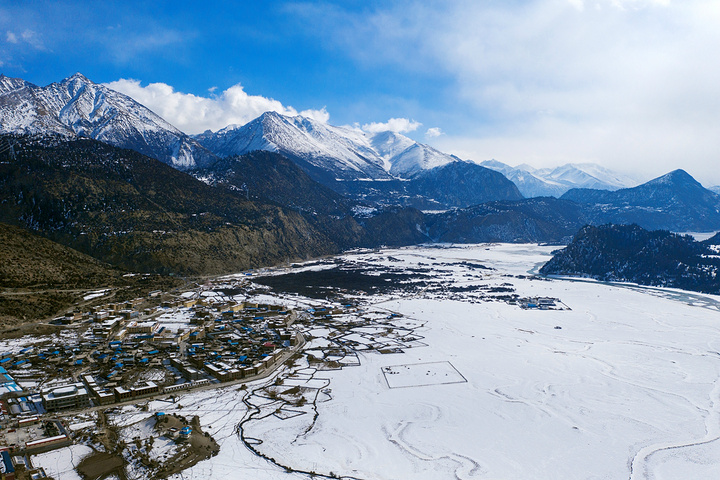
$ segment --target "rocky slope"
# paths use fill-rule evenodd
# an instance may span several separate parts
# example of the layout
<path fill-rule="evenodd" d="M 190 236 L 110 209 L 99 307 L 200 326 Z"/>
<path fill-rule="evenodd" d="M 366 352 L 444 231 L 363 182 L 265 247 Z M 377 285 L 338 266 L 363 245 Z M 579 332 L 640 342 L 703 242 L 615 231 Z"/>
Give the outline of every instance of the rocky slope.
<path fill-rule="evenodd" d="M 195 170 L 193 175 L 211 185 L 223 187 L 233 190 L 246 197 L 274 203 L 302 212 L 313 214 L 344 215 L 350 214 L 352 205 L 346 198 L 309 177 L 307 173 L 283 155 L 272 152 L 259 150 L 243 155 L 224 158 L 207 168 Z"/>
<path fill-rule="evenodd" d="M 341 248 L 364 247 L 374 247 L 378 245 L 405 245 L 427 241 L 427 237 L 421 234 L 423 221 L 422 213 L 413 208 L 371 205 L 351 200 L 315 181 L 296 164 L 280 154 L 263 151 L 255 151 L 244 155 L 224 158 L 210 168 L 193 172 L 196 176 L 211 185 L 233 191 L 248 198 L 276 204 L 298 212 L 319 232 L 331 239 Z"/>
<path fill-rule="evenodd" d="M 524 198 L 515 185 L 501 174 L 471 162 L 457 161 L 428 170 L 424 170 L 406 183 L 406 189 L 409 193 L 435 201 L 441 206 L 462 208 L 498 200 L 519 200 Z"/>
<path fill-rule="evenodd" d="M 117 282 L 125 272 L 87 255 L 31 233 L 24 229 L 0 222 L 0 288 L 51 288 L 55 287 L 72 288 L 92 288 Z"/>
<path fill-rule="evenodd" d="M 92 140 L 65 141 L 57 138 L 13 137 L 15 155 L 0 161 L 0 221 L 20 226 L 60 243 L 127 270 L 183 274 L 218 273 L 277 263 L 286 260 L 337 252 L 340 247 L 308 223 L 299 213 L 246 199 L 243 195 L 209 186 L 184 173 L 132 150 L 120 149 Z"/>
<path fill-rule="evenodd" d="M 490 202 L 464 209 L 458 209 L 435 215 L 428 215 L 427 220 L 428 235 L 435 241 L 442 242 L 473 243 L 478 242 L 530 242 L 567 243 L 577 231 L 588 222 L 588 213 L 582 205 L 549 197 L 543 197 L 510 202 Z"/>
<path fill-rule="evenodd" d="M 224 273 L 338 252 L 346 248 L 412 244 L 428 240 L 422 232 L 423 213 L 411 208 L 362 208 L 310 179 L 295 164 L 276 154 L 256 152 L 245 157 L 224 160 L 223 177 L 204 170 L 204 182 L 139 153 L 87 139 L 69 141 L 62 137 L 30 137 L 0 136 L 0 145 L 13 145 L 12 149 L 0 150 L 0 221 L 19 226 L 126 270 L 182 275 Z"/>

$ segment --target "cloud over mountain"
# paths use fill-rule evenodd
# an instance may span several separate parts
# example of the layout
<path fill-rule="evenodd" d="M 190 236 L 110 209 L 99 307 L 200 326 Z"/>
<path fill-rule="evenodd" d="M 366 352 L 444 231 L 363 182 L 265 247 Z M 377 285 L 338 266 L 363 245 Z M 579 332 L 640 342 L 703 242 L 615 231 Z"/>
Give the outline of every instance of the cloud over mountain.
<path fill-rule="evenodd" d="M 306 110 L 299 112 L 291 106 L 285 106 L 280 101 L 257 95 L 249 95 L 239 83 L 217 94 L 206 97 L 176 91 L 172 86 L 164 83 L 153 83 L 143 86 L 139 80 L 129 79 L 122 79 L 105 84 L 110 88 L 125 94 L 146 106 L 184 132 L 190 134 L 197 134 L 209 129 L 215 131 L 233 124 L 244 125 L 268 110 L 290 116 L 301 115 L 324 123 L 328 121 L 330 116 L 324 107 L 318 110 Z"/>
<path fill-rule="evenodd" d="M 377 122 L 362 125 L 362 129 L 367 132 L 374 133 L 389 131 L 397 133 L 406 133 L 414 131 L 422 125 L 421 123 L 405 118 L 390 118 L 387 122 L 383 123 Z"/>
<path fill-rule="evenodd" d="M 485 159 L 492 157 L 511 163 L 530 163 L 538 167 L 569 162 L 598 162 L 610 168 L 629 168 L 645 177 L 673 168 L 681 158 L 692 171 L 717 184 L 716 153 L 720 147 L 719 124 L 720 98 L 716 93 L 720 70 L 714 54 L 720 47 L 720 9 L 714 0 L 525 0 L 521 2 L 475 2 L 468 0 L 419 3 L 402 0 L 362 10 L 317 3 L 313 9 L 294 9 L 294 14 L 312 18 L 315 34 L 339 39 L 337 49 L 347 53 L 366 70 L 403 70 L 409 78 L 423 78 L 444 88 L 427 91 L 427 99 L 446 95 L 453 100 L 453 119 L 441 125 L 448 134 L 433 141 L 433 146 L 465 158 Z"/>

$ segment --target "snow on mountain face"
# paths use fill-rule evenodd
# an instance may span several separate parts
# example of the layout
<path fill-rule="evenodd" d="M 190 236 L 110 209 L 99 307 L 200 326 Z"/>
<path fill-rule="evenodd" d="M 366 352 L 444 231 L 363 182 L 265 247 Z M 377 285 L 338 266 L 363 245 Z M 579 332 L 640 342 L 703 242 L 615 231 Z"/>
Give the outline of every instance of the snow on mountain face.
<path fill-rule="evenodd" d="M 194 137 L 205 147 L 221 156 L 241 155 L 254 150 L 262 150 L 278 152 L 290 157 L 300 159 L 315 167 L 330 173 L 341 179 L 359 179 L 363 178 L 382 179 L 389 177 L 384 169 L 382 160 L 375 154 L 363 133 L 347 128 L 329 126 L 301 116 L 289 117 L 273 112 L 267 112 L 244 126 L 230 126 L 215 133 L 207 133 Z"/>
<path fill-rule="evenodd" d="M 535 169 L 527 165 L 521 165 L 513 167 L 494 160 L 489 160 L 480 164 L 486 167 L 501 172 L 509 179 L 515 183 L 524 196 L 529 197 L 550 196 L 559 197 L 572 188 L 588 188 L 612 191 L 637 185 L 637 181 L 627 176 L 614 172 L 599 165 L 586 163 L 582 164 L 568 164 L 552 169 Z"/>
<path fill-rule="evenodd" d="M 370 143 L 374 150 L 385 161 L 385 169 L 393 175 L 401 177 L 411 177 L 423 171 L 443 166 L 459 160 L 455 157 L 438 151 L 429 146 L 415 142 L 409 138 L 394 132 L 380 132 L 370 136 Z"/>
<path fill-rule="evenodd" d="M 495 160 L 482 161 L 481 166 L 500 172 L 516 185 L 525 198 L 544 197 L 549 196 L 554 197 L 558 197 L 570 188 L 553 181 L 552 182 L 535 175 L 533 168 L 525 165 L 513 167 Z"/>
<path fill-rule="evenodd" d="M 391 159 L 401 154 L 416 143 L 409 138 L 390 131 L 376 133 L 370 137 L 370 143 L 375 152 L 384 160 L 384 166 L 386 171 L 390 171 L 392 167 Z"/>
<path fill-rule="evenodd" d="M 419 144 L 404 136 L 393 132 L 370 134 L 354 128 L 330 126 L 301 116 L 289 117 L 273 112 L 268 112 L 244 126 L 231 126 L 214 133 L 205 133 L 195 137 L 200 143 L 211 151 L 221 156 L 241 155 L 254 150 L 263 150 L 277 152 L 303 161 L 322 170 L 332 172 L 338 179 L 364 179 L 385 180 L 395 176 L 408 178 L 424 170 L 444 165 L 458 159 L 437 151 L 428 146 Z"/>
<path fill-rule="evenodd" d="M 0 131 L 7 133 L 37 134 L 51 132 L 70 137 L 81 136 L 93 138 L 116 146 L 133 149 L 181 169 L 187 169 L 213 160 L 214 156 L 163 119 L 129 97 L 106 87 L 92 82 L 78 73 L 58 83 L 53 83 L 45 87 L 39 87 L 19 79 L 0 78 Z"/>
<path fill-rule="evenodd" d="M 23 80 L 1 76 L 0 81 L 0 133 L 53 133 L 68 137 L 74 136 L 74 132 L 60 122 L 58 118 L 48 114 L 47 108 L 38 101 L 36 92 L 39 88 Z"/>
<path fill-rule="evenodd" d="M 11 78 L 4 75 L 0 74 L 0 94 L 3 94 L 13 90 L 17 90 L 26 86 L 31 86 L 33 85 L 21 79 Z"/>
<path fill-rule="evenodd" d="M 452 156 L 438 151 L 429 146 L 413 142 L 406 148 L 398 153 L 387 159 L 390 166 L 389 170 L 391 174 L 402 177 L 411 177 L 419 173 L 449 164 L 459 160 Z"/>
<path fill-rule="evenodd" d="M 570 185 L 581 188 L 589 188 L 613 190 L 630 187 L 638 184 L 635 180 L 627 176 L 613 172 L 599 165 L 595 164 L 584 163 L 582 164 L 567 164 L 556 168 L 550 171 L 545 178 L 553 180 L 561 184 Z M 540 172 L 536 170 L 536 174 Z"/>

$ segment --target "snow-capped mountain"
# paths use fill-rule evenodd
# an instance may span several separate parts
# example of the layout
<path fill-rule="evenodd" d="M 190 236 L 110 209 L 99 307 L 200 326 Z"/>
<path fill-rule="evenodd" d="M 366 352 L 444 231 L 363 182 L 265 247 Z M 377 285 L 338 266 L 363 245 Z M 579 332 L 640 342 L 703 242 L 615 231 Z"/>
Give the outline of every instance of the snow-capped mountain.
<path fill-rule="evenodd" d="M 461 159 L 441 152 L 427 145 L 418 143 L 398 133 L 388 131 L 377 133 L 369 136 L 371 146 L 384 161 L 386 170 L 392 175 L 403 178 L 413 177 L 421 172 L 444 166 Z"/>
<path fill-rule="evenodd" d="M 514 184 L 495 171 L 441 152 L 394 132 L 369 133 L 356 128 L 332 126 L 299 116 L 290 117 L 273 112 L 267 112 L 244 126 L 230 126 L 215 133 L 209 132 L 193 137 L 211 151 L 221 157 L 246 154 L 256 150 L 264 150 L 279 153 L 292 160 L 315 180 L 350 198 L 385 205 L 401 204 L 432 210 L 467 206 L 494 200 L 515 200 L 522 197 Z M 222 176 L 222 171 L 213 174 Z"/>
<path fill-rule="evenodd" d="M 244 126 L 233 125 L 214 133 L 208 132 L 194 137 L 204 146 L 219 156 L 241 155 L 254 150 L 263 150 L 281 153 L 296 161 L 317 178 L 327 177 L 328 172 L 338 180 L 356 180 L 360 179 L 385 180 L 396 178 L 409 178 L 422 171 L 445 165 L 459 159 L 416 142 L 405 136 L 392 132 L 368 133 L 355 128 L 331 126 L 302 116 L 291 117 L 272 112 L 267 112 Z"/>
<path fill-rule="evenodd" d="M 516 185 L 525 198 L 544 197 L 549 196 L 558 197 L 570 188 L 558 184 L 555 182 L 549 182 L 538 177 L 529 171 L 519 167 L 513 167 L 495 160 L 481 161 L 481 165 L 501 173 Z"/>
<path fill-rule="evenodd" d="M 262 150 L 280 153 L 293 159 L 315 177 L 344 180 L 367 179 L 390 179 L 389 175 L 383 167 L 383 161 L 372 148 L 367 138 L 362 132 L 349 128 L 329 126 L 302 116 L 289 117 L 273 112 L 267 112 L 244 126 L 231 125 L 215 133 L 205 133 L 194 137 L 204 146 L 219 156 L 241 155 L 256 150 Z"/>
<path fill-rule="evenodd" d="M 79 72 L 61 82 L 39 87 L 23 80 L 0 76 L 0 133 L 40 134 L 53 133 L 69 137 L 79 136 L 92 138 L 120 147 L 129 148 L 158 159 L 179 169 L 188 169 L 214 161 L 216 157 L 187 135 L 181 132 L 157 115 L 131 98 L 102 85 L 92 82 Z"/>
<path fill-rule="evenodd" d="M 513 167 L 495 160 L 488 160 L 480 164 L 486 167 L 501 172 L 516 185 L 525 197 L 531 197 L 550 196 L 559 197 L 572 188 L 588 188 L 612 191 L 637 185 L 637 181 L 630 177 L 612 171 L 599 165 L 587 163 L 579 164 L 568 164 L 554 168 L 536 169 L 527 165 L 521 165 Z"/>
<path fill-rule="evenodd" d="M 572 188 L 589 188 L 610 190 L 612 191 L 635 186 L 639 183 L 634 179 L 625 175 L 619 174 L 599 165 L 590 163 L 584 163 L 580 164 L 568 164 L 551 169 L 542 169 L 534 171 L 535 175 L 547 181 L 554 181 L 560 184 L 565 185 L 572 186 Z"/>

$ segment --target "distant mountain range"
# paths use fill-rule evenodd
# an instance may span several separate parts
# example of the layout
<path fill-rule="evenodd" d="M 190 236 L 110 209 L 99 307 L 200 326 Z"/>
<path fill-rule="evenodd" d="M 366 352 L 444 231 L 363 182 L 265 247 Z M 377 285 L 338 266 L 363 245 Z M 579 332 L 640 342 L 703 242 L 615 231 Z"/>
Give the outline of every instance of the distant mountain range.
<path fill-rule="evenodd" d="M 597 224 L 606 221 L 614 223 L 630 224 L 635 223 L 647 229 L 669 229 L 675 231 L 704 231 L 720 229 L 720 196 L 704 187 L 685 171 L 679 169 L 634 188 L 623 189 L 612 192 L 604 190 L 584 189 L 573 189 L 565 193 L 561 199 L 594 206 L 596 210 L 590 222 Z"/>
<path fill-rule="evenodd" d="M 398 178 L 410 178 L 423 171 L 446 165 L 460 159 L 413 141 L 405 136 L 392 132 L 369 134 L 359 129 L 331 126 L 302 116 L 288 117 L 275 112 L 267 112 L 244 126 L 233 125 L 214 133 L 210 132 L 195 136 L 196 140 L 211 151 L 222 157 L 245 154 L 257 150 L 278 152 L 296 161 L 313 176 L 323 183 L 328 181 L 387 180 Z"/>
<path fill-rule="evenodd" d="M 452 207 L 463 207 L 493 200 L 513 200 L 523 198 L 513 183 L 495 172 L 474 163 L 464 161 L 393 132 L 367 133 L 355 128 L 335 127 L 301 116 L 289 117 L 273 112 L 267 112 L 244 126 L 230 126 L 215 133 L 209 132 L 193 137 L 202 145 L 220 157 L 228 157 L 261 150 L 279 153 L 292 160 L 315 180 L 337 192 L 355 199 L 383 205 L 398 204 L 427 209 L 444 209 Z"/>
<path fill-rule="evenodd" d="M 527 165 L 512 167 L 496 160 L 489 160 L 480 163 L 484 166 L 502 173 L 517 185 L 521 193 L 527 198 L 547 196 L 559 197 L 569 190 L 575 188 L 586 188 L 606 190 L 616 190 L 629 187 L 636 186 L 638 182 L 631 178 L 617 173 L 595 164 L 585 163 L 581 164 L 568 164 L 552 169 L 536 169 Z"/>
<path fill-rule="evenodd" d="M 595 165 L 568 165 L 552 170 L 535 170 L 529 167 L 513 168 L 495 161 L 484 162 L 483 166 L 503 174 L 518 187 L 518 191 L 473 162 L 460 168 L 464 176 L 464 195 L 444 192 L 440 201 L 436 193 L 445 187 L 442 180 L 434 181 L 435 170 L 463 160 L 393 132 L 368 133 L 356 128 L 332 126 L 299 116 L 293 118 L 269 111 L 246 125 L 231 125 L 215 133 L 209 132 L 191 138 L 134 100 L 103 85 L 97 84 L 78 73 L 60 82 L 40 87 L 20 79 L 0 76 L 0 133 L 32 134 L 53 132 L 71 138 L 78 136 L 96 139 L 113 145 L 133 149 L 184 171 L 210 167 L 220 158 L 262 150 L 281 153 L 301 166 L 311 177 L 338 192 L 359 199 L 386 204 L 398 203 L 429 209 L 470 206 L 482 200 L 513 200 L 526 196 L 559 196 L 569 189 L 577 187 L 614 189 L 629 186 L 629 180 Z M 404 182 L 423 176 L 423 180 L 414 185 Z M 447 178 L 452 168 L 441 174 Z"/>
<path fill-rule="evenodd" d="M 489 168 L 448 155 L 393 132 L 368 133 L 352 128 L 330 126 L 310 119 L 266 113 L 248 124 L 188 137 L 135 101 L 77 74 L 59 83 L 40 88 L 24 81 L 0 76 L 0 147 L 0 221 L 16 225 L 123 269 L 180 274 L 217 273 L 342 251 L 347 248 L 414 244 L 422 242 L 544 242 L 567 243 L 584 224 L 635 223 L 645 228 L 684 231 L 720 231 L 720 198 L 681 169 L 633 188 L 619 188 L 630 181 L 594 165 L 568 165 L 552 170 L 514 169 L 498 162 L 485 163 Z M 526 198 L 502 171 L 524 187 L 552 188 L 555 195 L 569 188 L 559 199 L 549 196 Z M 615 189 L 570 188 L 579 185 Z"/>

